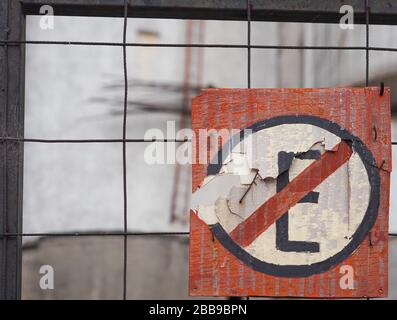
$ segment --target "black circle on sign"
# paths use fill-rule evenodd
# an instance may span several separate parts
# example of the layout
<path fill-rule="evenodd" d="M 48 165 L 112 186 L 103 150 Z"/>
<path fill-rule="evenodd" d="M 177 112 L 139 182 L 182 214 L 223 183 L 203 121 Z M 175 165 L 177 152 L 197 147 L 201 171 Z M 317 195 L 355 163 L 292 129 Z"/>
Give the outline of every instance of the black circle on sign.
<path fill-rule="evenodd" d="M 284 124 L 310 124 L 324 129 L 336 135 L 342 139 L 351 142 L 353 150 L 358 153 L 362 162 L 365 167 L 371 188 L 368 207 L 361 223 L 351 238 L 350 242 L 339 252 L 325 260 L 308 265 L 279 265 L 266 262 L 258 259 L 250 254 L 237 244 L 232 239 L 219 222 L 210 226 L 213 233 L 220 242 L 230 253 L 253 269 L 260 272 L 275 276 L 288 277 L 305 277 L 324 272 L 339 264 L 353 253 L 364 239 L 375 223 L 378 213 L 380 193 L 380 177 L 376 162 L 371 152 L 360 139 L 356 137 L 346 130 L 342 128 L 337 124 L 326 119 L 308 115 L 291 115 L 271 118 L 256 123 L 242 130 L 220 149 L 217 156 L 219 161 L 215 161 L 207 167 L 207 175 L 214 175 L 218 174 L 227 156 L 233 148 L 247 136 L 245 130 L 250 130 L 254 133 L 264 129 L 273 127 Z"/>

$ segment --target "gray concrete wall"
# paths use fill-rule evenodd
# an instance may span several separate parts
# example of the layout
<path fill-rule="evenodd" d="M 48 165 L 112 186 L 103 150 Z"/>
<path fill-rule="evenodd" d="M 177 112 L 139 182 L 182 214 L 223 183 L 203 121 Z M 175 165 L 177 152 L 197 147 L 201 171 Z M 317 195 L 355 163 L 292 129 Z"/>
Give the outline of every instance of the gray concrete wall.
<path fill-rule="evenodd" d="M 22 299 L 122 299 L 123 251 L 123 239 L 119 237 L 90 237 L 88 238 L 46 238 L 25 249 L 23 255 L 23 282 Z M 184 237 L 177 237 L 130 237 L 128 243 L 129 250 L 128 263 L 128 277 L 127 286 L 129 299 L 188 299 L 188 239 Z M 389 259 L 389 299 L 397 299 L 397 275 L 395 271 L 397 267 L 397 238 L 393 236 L 390 240 Z M 54 290 L 42 290 L 39 285 L 40 277 L 39 270 L 42 265 L 51 265 L 54 269 Z"/>
<path fill-rule="evenodd" d="M 23 258 L 23 281 L 22 299 L 122 299 L 123 285 L 123 237 L 90 237 L 88 238 L 70 238 L 42 239 L 32 247 L 24 249 Z M 180 299 L 187 298 L 188 286 L 188 239 L 184 237 L 130 237 L 128 243 L 129 250 L 128 263 L 128 299 Z M 54 269 L 54 290 L 41 290 L 39 284 L 40 275 L 39 270 L 42 265 L 51 265 Z"/>

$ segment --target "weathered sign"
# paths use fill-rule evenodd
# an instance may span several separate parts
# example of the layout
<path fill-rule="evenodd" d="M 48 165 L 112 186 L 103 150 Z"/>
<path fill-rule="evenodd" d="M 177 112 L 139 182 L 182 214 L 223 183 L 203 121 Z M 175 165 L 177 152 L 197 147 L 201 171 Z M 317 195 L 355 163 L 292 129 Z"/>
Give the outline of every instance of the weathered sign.
<path fill-rule="evenodd" d="M 192 121 L 193 137 L 193 200 L 191 213 L 190 266 L 190 294 L 208 296 L 285 296 L 308 297 L 382 297 L 387 295 L 388 267 L 387 246 L 390 172 L 391 168 L 390 97 L 388 87 L 381 96 L 379 87 L 363 88 L 293 89 L 210 89 L 193 99 Z"/>

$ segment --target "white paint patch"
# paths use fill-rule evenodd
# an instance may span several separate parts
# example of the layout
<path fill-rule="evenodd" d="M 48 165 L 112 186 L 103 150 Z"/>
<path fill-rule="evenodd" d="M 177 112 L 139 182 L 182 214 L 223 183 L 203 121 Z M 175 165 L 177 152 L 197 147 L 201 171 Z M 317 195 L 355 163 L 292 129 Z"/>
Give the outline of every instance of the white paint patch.
<path fill-rule="evenodd" d="M 319 143 L 323 146 L 325 150 L 332 150 L 341 141 L 339 137 L 321 128 L 312 125 L 302 124 L 285 124 L 262 130 L 253 134 L 252 142 L 247 145 L 247 160 L 251 168 L 257 168 L 262 178 L 270 177 L 275 178 L 278 176 L 278 155 L 280 151 L 293 152 L 305 152 L 311 149 L 314 145 Z"/>

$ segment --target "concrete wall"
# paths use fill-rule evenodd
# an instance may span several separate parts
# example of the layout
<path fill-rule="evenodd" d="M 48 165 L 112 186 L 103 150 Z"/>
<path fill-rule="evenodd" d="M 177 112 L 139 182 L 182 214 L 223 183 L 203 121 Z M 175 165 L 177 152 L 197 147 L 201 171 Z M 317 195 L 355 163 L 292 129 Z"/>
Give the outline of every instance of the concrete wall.
<path fill-rule="evenodd" d="M 23 299 L 122 299 L 123 285 L 123 237 L 90 237 L 88 238 L 69 238 L 43 239 L 33 246 L 24 250 L 23 259 Z M 187 298 L 188 284 L 188 239 L 184 237 L 130 237 L 128 244 L 129 249 L 128 264 L 128 275 L 127 286 L 129 299 L 180 299 Z M 44 264 L 51 265 L 54 269 L 54 290 L 41 290 L 39 284 L 40 278 L 39 269 Z"/>
<path fill-rule="evenodd" d="M 69 238 L 43 239 L 32 246 L 25 249 L 23 255 L 23 282 L 22 299 L 122 299 L 123 279 L 123 239 L 115 237 L 90 237 L 88 238 Z M 129 250 L 128 265 L 127 298 L 132 299 L 188 299 L 188 239 L 184 237 L 130 237 L 128 243 Z M 397 299 L 397 273 L 392 271 L 397 269 L 397 238 L 390 238 L 389 261 L 389 299 Z M 54 269 L 54 290 L 41 290 L 39 284 L 40 276 L 39 272 L 41 265 L 50 264 Z"/>

